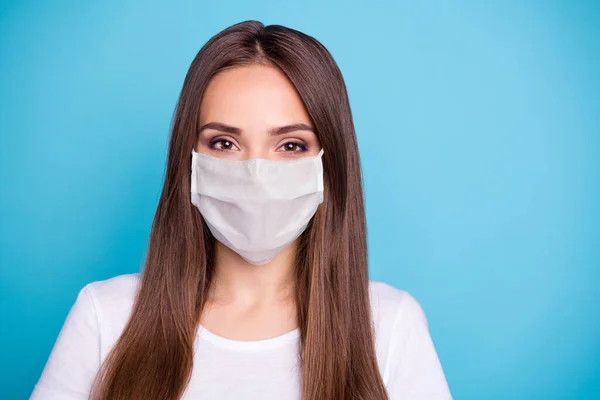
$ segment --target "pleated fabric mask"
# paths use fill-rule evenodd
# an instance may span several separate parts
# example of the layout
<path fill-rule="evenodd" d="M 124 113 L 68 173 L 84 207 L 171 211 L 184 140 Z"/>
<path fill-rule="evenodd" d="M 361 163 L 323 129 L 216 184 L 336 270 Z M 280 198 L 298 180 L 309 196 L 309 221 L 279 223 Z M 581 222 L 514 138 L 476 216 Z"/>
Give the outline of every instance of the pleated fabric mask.
<path fill-rule="evenodd" d="M 323 167 L 322 163 L 323 149 L 317 155 L 282 161 L 257 158 L 242 160 L 232 160 L 219 158 L 192 151 L 191 184 L 191 200 L 201 213 L 214 237 L 249 262 L 256 265 L 266 264 L 303 232 L 319 206 L 323 201 Z"/>

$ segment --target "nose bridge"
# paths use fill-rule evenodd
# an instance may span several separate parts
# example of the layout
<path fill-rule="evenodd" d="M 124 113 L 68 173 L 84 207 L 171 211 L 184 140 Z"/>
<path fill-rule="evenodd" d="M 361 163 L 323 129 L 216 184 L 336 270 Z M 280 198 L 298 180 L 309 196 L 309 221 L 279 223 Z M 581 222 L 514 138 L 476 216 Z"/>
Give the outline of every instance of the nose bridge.
<path fill-rule="evenodd" d="M 263 144 L 258 142 L 254 143 L 247 147 L 244 156 L 244 165 L 247 172 L 252 179 L 258 179 L 261 174 L 262 166 L 264 160 L 269 158 L 269 148 Z"/>
<path fill-rule="evenodd" d="M 245 158 L 243 163 L 246 170 L 253 179 L 258 179 L 263 169 L 263 165 L 267 156 L 265 151 L 255 151 L 247 153 L 247 158 Z"/>
<path fill-rule="evenodd" d="M 247 160 L 259 158 L 263 158 L 267 159 L 269 157 L 269 153 L 268 149 L 263 146 L 251 146 L 247 151 L 245 159 Z"/>
<path fill-rule="evenodd" d="M 244 165 L 245 169 L 251 178 L 256 178 L 258 174 L 258 166 L 257 161 L 259 161 L 255 158 L 250 158 L 252 159 L 248 159 L 244 160 Z"/>

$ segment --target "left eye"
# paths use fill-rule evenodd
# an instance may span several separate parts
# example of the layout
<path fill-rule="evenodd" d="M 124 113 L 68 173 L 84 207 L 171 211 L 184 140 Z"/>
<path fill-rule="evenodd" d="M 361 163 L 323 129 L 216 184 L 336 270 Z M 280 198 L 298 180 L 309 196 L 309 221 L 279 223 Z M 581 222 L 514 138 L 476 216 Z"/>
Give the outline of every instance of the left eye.
<path fill-rule="evenodd" d="M 295 152 L 307 150 L 305 146 L 299 143 L 293 142 L 287 142 L 279 148 L 284 150 L 282 151 L 289 152 Z"/>

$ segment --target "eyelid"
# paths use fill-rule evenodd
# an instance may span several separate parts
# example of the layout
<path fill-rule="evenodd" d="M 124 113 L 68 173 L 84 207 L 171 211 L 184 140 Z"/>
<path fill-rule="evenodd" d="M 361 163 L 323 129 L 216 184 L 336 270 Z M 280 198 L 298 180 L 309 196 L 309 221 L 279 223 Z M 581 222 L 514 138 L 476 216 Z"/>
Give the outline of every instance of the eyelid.
<path fill-rule="evenodd" d="M 241 150 L 241 146 L 237 142 L 236 140 L 227 136 L 218 135 L 208 140 L 208 147 L 214 150 L 228 152 L 237 151 Z M 284 150 L 281 152 L 292 153 L 298 153 L 308 151 L 310 146 L 307 142 L 301 139 L 295 138 L 287 138 L 282 140 L 276 148 L 277 150 L 290 143 L 298 146 L 299 150 L 292 151 Z M 237 149 L 231 149 L 219 148 L 215 144 L 224 142 L 225 140 L 233 144 Z"/>
<path fill-rule="evenodd" d="M 224 135 L 217 135 L 209 139 L 209 142 L 214 142 L 220 140 L 225 140 L 230 141 L 237 144 L 236 140 L 234 138 Z"/>
<path fill-rule="evenodd" d="M 209 147 L 212 149 L 220 151 L 238 151 L 236 150 L 218 148 L 214 147 L 216 143 L 227 141 L 231 142 L 239 151 L 240 147 L 236 141 L 230 138 L 219 136 L 217 136 L 209 140 Z"/>
<path fill-rule="evenodd" d="M 297 145 L 300 149 L 301 150 L 291 152 L 294 153 L 300 152 L 304 151 L 307 151 L 309 146 L 308 145 L 308 144 L 301 140 L 295 139 L 290 139 L 286 140 L 277 147 L 277 149 L 278 149 L 290 143 Z M 290 151 L 285 151 L 288 152 Z"/>
<path fill-rule="evenodd" d="M 225 136 L 216 136 L 210 139 L 209 138 L 209 143 L 214 143 L 220 141 L 228 141 L 233 143 L 237 146 L 239 147 L 239 146 L 236 140 L 232 138 Z"/>
<path fill-rule="evenodd" d="M 294 137 L 288 137 L 281 140 L 280 145 L 282 145 L 290 142 L 305 146 L 308 146 L 308 143 L 304 140 L 300 138 Z"/>

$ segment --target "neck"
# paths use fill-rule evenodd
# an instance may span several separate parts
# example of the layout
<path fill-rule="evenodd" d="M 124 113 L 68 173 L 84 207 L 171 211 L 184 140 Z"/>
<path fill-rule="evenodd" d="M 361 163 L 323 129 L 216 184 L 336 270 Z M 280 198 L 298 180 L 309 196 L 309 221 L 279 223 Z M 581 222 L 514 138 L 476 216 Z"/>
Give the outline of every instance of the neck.
<path fill-rule="evenodd" d="M 295 257 L 297 246 L 297 240 L 283 250 L 272 260 L 268 263 L 263 265 L 253 265 L 217 240 L 216 245 L 216 256 L 215 269 L 209 294 L 209 301 L 219 303 L 235 303 L 248 306 L 256 306 L 268 303 L 293 300 L 295 296 Z"/>

